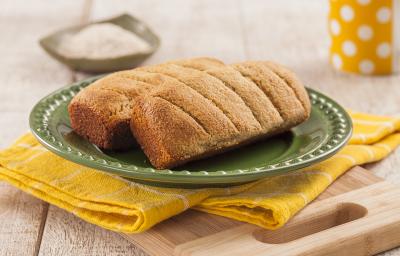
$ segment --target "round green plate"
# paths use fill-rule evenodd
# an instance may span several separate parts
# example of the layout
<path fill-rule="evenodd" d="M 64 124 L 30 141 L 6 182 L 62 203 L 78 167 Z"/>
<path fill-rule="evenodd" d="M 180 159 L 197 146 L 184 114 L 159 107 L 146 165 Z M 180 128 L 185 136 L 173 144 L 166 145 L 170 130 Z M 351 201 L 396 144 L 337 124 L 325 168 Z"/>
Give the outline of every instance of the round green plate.
<path fill-rule="evenodd" d="M 33 133 L 40 142 L 51 151 L 68 160 L 103 171 L 115 174 L 141 182 L 159 186 L 186 187 L 222 186 L 235 185 L 252 181 L 271 175 L 276 175 L 295 170 L 321 161 L 332 155 L 346 144 L 351 135 L 352 129 L 351 119 L 343 108 L 331 99 L 322 94 L 311 89 L 307 89 L 312 103 L 311 117 L 304 123 L 283 134 L 209 158 L 190 163 L 172 170 L 157 170 L 152 167 L 139 146 L 127 152 L 115 152 L 103 151 L 74 133 L 71 128 L 67 108 L 70 101 L 80 90 L 99 78 L 95 77 L 62 88 L 42 99 L 33 109 L 30 115 L 30 126 Z"/>

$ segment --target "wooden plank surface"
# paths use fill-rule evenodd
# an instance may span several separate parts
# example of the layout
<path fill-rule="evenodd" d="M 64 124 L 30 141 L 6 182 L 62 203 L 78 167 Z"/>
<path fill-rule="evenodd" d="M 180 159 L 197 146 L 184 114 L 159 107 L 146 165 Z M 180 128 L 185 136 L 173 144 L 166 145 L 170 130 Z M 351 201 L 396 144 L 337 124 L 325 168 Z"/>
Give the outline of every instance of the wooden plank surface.
<path fill-rule="evenodd" d="M 163 256 L 172 255 L 177 248 L 185 244 L 196 244 L 196 241 L 205 239 L 229 230 L 242 226 L 253 226 L 234 220 L 193 210 L 188 211 L 167 220 L 159 224 L 148 231 L 141 234 L 120 234 L 128 240 L 141 247 L 151 255 L 158 256 Z M 316 201 L 322 200 L 374 184 L 382 181 L 382 179 L 374 175 L 370 172 L 360 167 L 355 167 L 340 178 L 318 197 Z M 227 254 L 233 252 L 228 249 L 223 252 Z M 272 235 L 275 233 L 270 231 Z M 290 236 L 289 232 L 287 235 Z M 157 244 L 157 246 L 152 245 Z"/>
<path fill-rule="evenodd" d="M 180 0 L 162 1 L 118 0 L 114 1 L 94 0 L 91 8 L 87 1 L 64 1 L 38 0 L 34 1 L 10 0 L 2 0 L 0 11 L 0 86 L 1 90 L 0 103 L 1 118 L 0 147 L 5 147 L 28 128 L 27 119 L 31 107 L 41 97 L 76 78 L 87 76 L 73 73 L 66 68 L 48 57 L 37 45 L 37 41 L 40 37 L 60 27 L 77 24 L 83 20 L 103 18 L 127 12 L 142 19 L 152 27 L 162 38 L 162 48 L 145 63 L 155 63 L 170 59 L 204 55 L 214 56 L 230 62 L 246 59 L 272 59 L 283 63 L 295 70 L 310 87 L 316 88 L 330 95 L 345 106 L 356 110 L 380 114 L 400 114 L 400 79 L 399 75 L 384 77 L 363 77 L 343 74 L 333 71 L 327 61 L 327 44 L 326 20 L 327 1 L 312 0 L 306 1 L 291 0 L 281 1 L 270 0 L 204 1 Z M 23 249 L 26 255 L 36 254 L 49 255 L 59 252 L 67 255 L 112 254 L 129 254 L 138 255 L 141 253 L 116 235 L 81 221 L 68 213 L 51 206 L 48 213 L 46 204 L 14 189 L 2 183 L 0 189 L 0 255 L 17 255 Z M 392 182 L 400 182 L 398 167 L 400 161 L 400 149 L 385 160 L 367 167 Z M 44 227 L 42 244 L 40 244 L 41 227 Z M 87 249 L 89 243 L 96 244 L 96 248 Z M 400 251 L 394 251 L 390 255 L 400 255 Z M 87 244 L 79 243 L 83 239 Z M 19 227 L 25 228 L 23 233 Z"/>
<path fill-rule="evenodd" d="M 28 130 L 27 123 L 29 112 L 33 104 L 46 94 L 56 89 L 62 84 L 68 83 L 71 78 L 71 72 L 66 68 L 47 56 L 44 52 L 40 50 L 37 43 L 38 37 L 58 28 L 69 24 L 78 18 L 82 3 L 66 1 L 38 1 L 34 4 L 29 5 L 26 1 L 18 0 L 2 0 L 0 4 L 0 57 L 0 110 L 1 114 L 0 123 L 0 148 L 6 147 L 10 142 Z M 0 187 L 0 255 L 36 255 L 39 249 L 43 228 L 46 218 L 48 204 L 18 190 L 6 184 L 1 182 Z M 72 13 L 67 17 L 58 15 L 64 12 Z M 48 8 L 52 9 L 52 13 L 48 13 Z"/>
<path fill-rule="evenodd" d="M 0 249 L 0 255 L 36 255 L 39 248 L 40 242 L 48 208 L 48 204 L 40 200 L 28 195 L 21 191 L 2 182 L 0 184 L 0 240 L 1 244 Z"/>
<path fill-rule="evenodd" d="M 237 5 L 229 5 L 230 0 L 218 1 L 186 1 L 182 0 L 164 1 L 152 0 L 154 1 L 118 1 L 114 2 L 94 1 L 92 11 L 89 20 L 103 19 L 110 16 L 117 15 L 122 12 L 129 12 L 146 21 L 162 38 L 162 45 L 158 52 L 151 57 L 146 63 L 155 63 L 167 60 L 174 56 L 183 58 L 196 55 L 214 56 L 232 61 L 237 61 L 244 58 L 242 42 L 242 38 L 238 16 L 239 10 Z M 119 255 L 123 254 L 132 255 L 146 255 L 140 250 L 116 234 L 101 229 L 78 219 L 53 206 L 50 206 L 39 255 L 52 255 L 56 254 L 69 255 L 91 255 L 96 254 Z M 232 29 L 227 32 L 222 40 L 217 40 L 219 31 L 224 30 L 225 24 L 232 24 Z M 186 37 L 194 26 L 199 33 L 194 37 Z M 218 7 L 215 11 L 206 7 L 214 3 L 218 3 Z M 77 73 L 76 78 L 83 79 L 88 74 Z M 228 6 L 223 15 L 219 15 L 224 5 Z M 233 57 L 229 59 L 230 53 L 239 49 Z M 171 15 L 171 13 L 182 13 L 178 15 Z M 98 246 L 90 246 L 91 242 Z M 185 15 L 191 12 L 195 15 Z M 210 43 L 210 37 L 215 39 Z M 204 47 L 207 43 L 211 47 Z M 164 27 L 167 29 L 155 29 Z M 216 18 L 219 22 L 215 23 Z"/>
<path fill-rule="evenodd" d="M 196 1 L 178 0 L 161 1 L 157 0 L 138 1 L 118 0 L 111 2 L 101 1 L 94 1 L 91 16 L 92 20 L 101 19 L 117 15 L 126 12 L 144 21 L 161 37 L 161 47 L 153 56 L 143 64 L 157 63 L 175 58 L 187 58 L 195 56 L 213 56 L 229 62 L 239 61 L 245 59 L 245 54 L 243 44 L 243 37 L 240 16 L 240 11 L 237 2 L 229 0 L 221 0 L 217 1 L 209 0 Z"/>
<path fill-rule="evenodd" d="M 71 214 L 54 206 L 50 206 L 43 234 L 42 241 L 40 246 L 39 255 L 112 255 L 147 255 L 140 250 L 140 249 L 123 239 L 117 234 L 85 222 Z"/>
<path fill-rule="evenodd" d="M 283 227 L 277 231 L 266 230 L 254 225 L 245 224 L 181 244 L 174 247 L 173 255 L 189 256 L 226 255 L 224 256 L 257 255 L 283 255 L 292 256 L 305 255 L 310 256 L 333 255 L 346 255 L 359 256 L 372 255 L 400 245 L 400 201 L 396 200 L 400 195 L 400 189 L 392 184 L 382 181 L 365 187 L 312 203 L 300 212 Z"/>

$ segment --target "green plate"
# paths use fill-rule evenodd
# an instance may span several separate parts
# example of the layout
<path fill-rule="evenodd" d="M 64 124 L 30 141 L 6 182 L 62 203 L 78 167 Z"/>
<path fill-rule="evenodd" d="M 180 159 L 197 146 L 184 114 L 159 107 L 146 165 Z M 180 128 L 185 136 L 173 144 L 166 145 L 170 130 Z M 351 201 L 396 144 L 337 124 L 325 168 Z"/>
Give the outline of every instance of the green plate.
<path fill-rule="evenodd" d="M 148 184 L 175 187 L 194 187 L 235 185 L 252 181 L 271 175 L 277 175 L 304 167 L 321 161 L 332 155 L 346 144 L 351 135 L 352 129 L 351 119 L 343 108 L 335 102 L 322 94 L 311 89 L 307 89 L 312 103 L 311 116 L 309 120 L 285 133 L 235 150 L 206 159 L 197 161 L 172 170 L 157 170 L 152 167 L 144 154 L 139 147 L 126 152 L 115 152 L 103 151 L 74 133 L 71 128 L 67 108 L 70 101 L 80 90 L 99 78 L 95 77 L 62 88 L 42 99 L 33 109 L 30 115 L 30 126 L 33 133 L 40 142 L 51 151 L 68 160 L 103 171 L 115 174 Z"/>
<path fill-rule="evenodd" d="M 109 19 L 91 23 L 86 25 L 75 26 L 58 31 L 41 39 L 39 42 L 43 49 L 54 58 L 75 70 L 90 72 L 109 72 L 133 68 L 138 65 L 155 52 L 158 48 L 160 44 L 160 40 L 156 34 L 145 24 L 136 18 L 128 14 L 125 14 Z M 100 23 L 111 23 L 121 27 L 135 34 L 148 43 L 150 47 L 150 51 L 145 53 L 139 53 L 113 58 L 101 59 L 79 58 L 69 58 L 59 53 L 57 49 L 61 41 L 67 35 L 76 33 L 85 27 L 91 24 L 97 24 Z"/>

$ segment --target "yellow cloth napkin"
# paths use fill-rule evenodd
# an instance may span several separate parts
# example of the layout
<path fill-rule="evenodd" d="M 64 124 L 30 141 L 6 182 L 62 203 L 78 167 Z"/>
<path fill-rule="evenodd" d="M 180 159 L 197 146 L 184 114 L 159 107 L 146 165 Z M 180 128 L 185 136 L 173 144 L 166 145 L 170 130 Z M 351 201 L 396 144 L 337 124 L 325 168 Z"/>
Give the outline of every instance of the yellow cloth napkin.
<path fill-rule="evenodd" d="M 303 170 L 261 180 L 248 184 L 229 188 L 197 189 L 178 189 L 153 187 L 131 182 L 116 176 L 75 164 L 59 157 L 43 148 L 30 133 L 18 139 L 10 148 L 0 152 L 0 178 L 28 193 L 68 211 L 87 221 L 111 230 L 128 233 L 145 231 L 157 223 L 192 207 L 199 210 L 255 224 L 270 229 L 280 228 L 297 212 L 317 196 L 340 175 L 353 166 L 375 161 L 382 159 L 395 149 L 400 143 L 400 119 L 356 113 L 351 113 L 354 124 L 354 134 L 349 145 L 329 159 Z"/>

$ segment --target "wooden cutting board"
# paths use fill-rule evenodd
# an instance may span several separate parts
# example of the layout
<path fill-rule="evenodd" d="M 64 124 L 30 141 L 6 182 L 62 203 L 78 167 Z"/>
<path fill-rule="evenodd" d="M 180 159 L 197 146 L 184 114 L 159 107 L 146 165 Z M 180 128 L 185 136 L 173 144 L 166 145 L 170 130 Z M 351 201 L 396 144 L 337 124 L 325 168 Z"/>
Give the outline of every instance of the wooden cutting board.
<path fill-rule="evenodd" d="M 151 255 L 252 255 L 372 255 L 400 245 L 400 189 L 375 176 L 370 172 L 360 167 L 355 167 L 340 178 L 313 202 L 306 207 L 282 228 L 275 231 L 271 231 L 249 224 L 210 214 L 189 210 L 157 225 L 147 232 L 140 234 L 120 234 Z"/>

